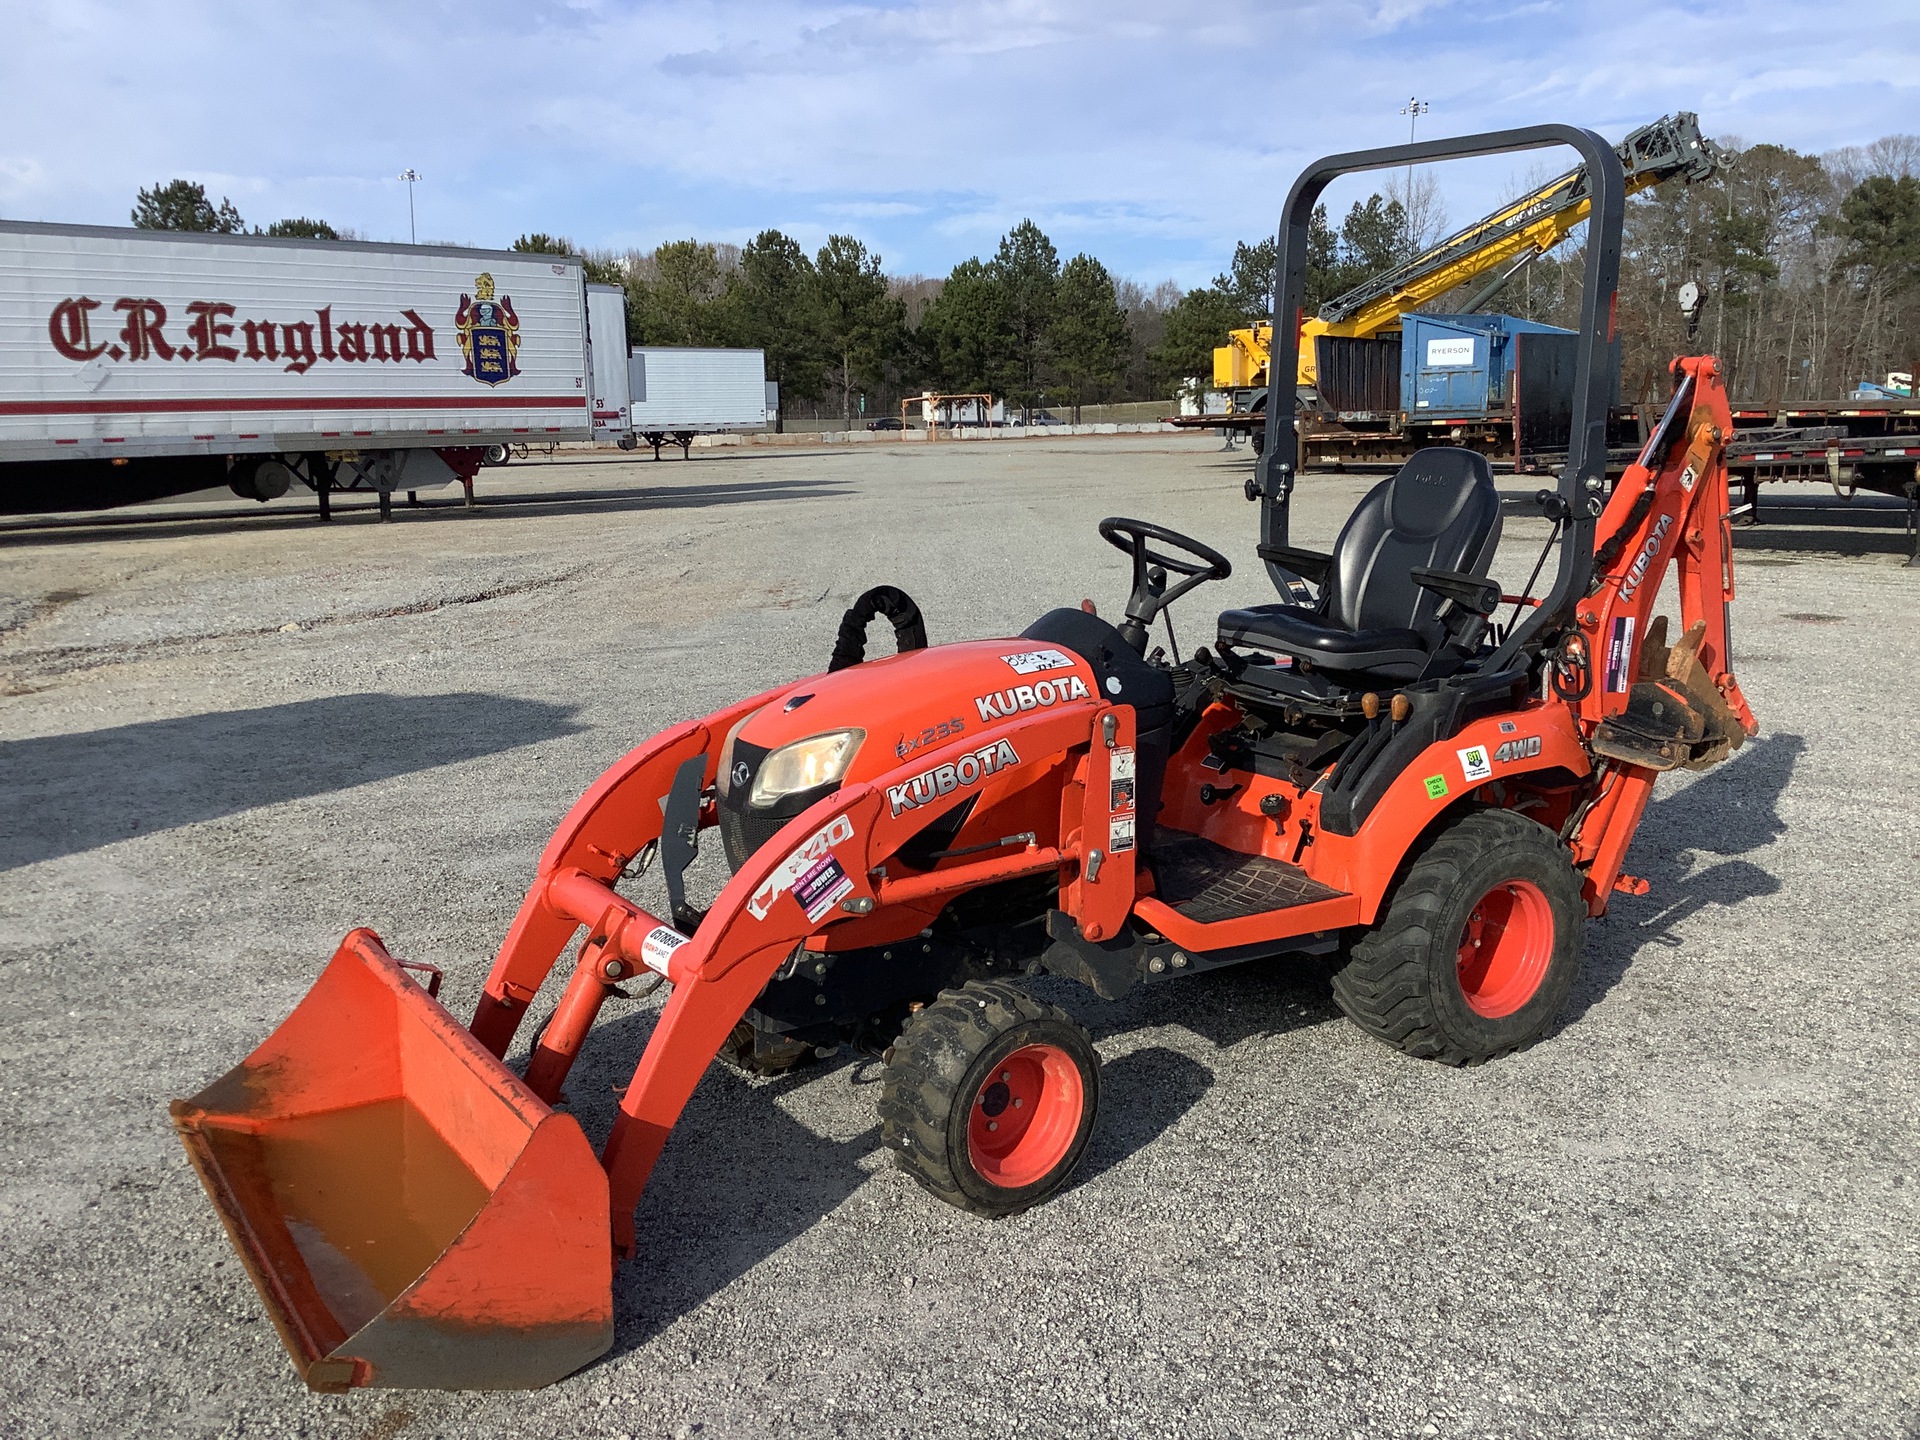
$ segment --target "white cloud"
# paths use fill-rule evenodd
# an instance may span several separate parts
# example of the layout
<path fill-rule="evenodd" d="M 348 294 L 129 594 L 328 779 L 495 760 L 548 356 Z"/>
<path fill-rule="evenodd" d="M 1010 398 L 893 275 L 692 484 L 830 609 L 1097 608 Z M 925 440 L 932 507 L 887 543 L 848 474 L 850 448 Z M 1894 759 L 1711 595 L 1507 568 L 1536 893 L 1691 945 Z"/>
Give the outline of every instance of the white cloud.
<path fill-rule="evenodd" d="M 938 272 L 1032 215 L 1066 253 L 1088 248 L 1123 272 L 1203 281 L 1222 265 L 1232 241 L 1270 230 L 1292 175 L 1315 154 L 1399 140 L 1408 90 L 1435 104 L 1423 135 L 1568 118 L 1616 135 L 1669 109 L 1699 109 L 1707 129 L 1818 150 L 1915 127 L 1916 26 L 1878 26 L 1872 44 L 1797 0 L 1682 5 L 1626 0 L 1605 7 L 1555 0 L 1295 0 L 1259 7 L 1172 7 L 1143 0 L 979 0 L 976 4 L 715 0 L 534 0 L 309 1 L 298 9 L 232 0 L 66 0 L 16 15 L 0 65 L 0 207 L 24 218 L 123 223 L 136 187 L 181 174 L 204 180 L 258 222 L 304 212 L 386 238 L 406 236 L 406 188 L 391 177 L 416 166 L 421 235 L 499 245 L 532 228 L 617 247 L 694 234 L 739 241 L 772 224 L 802 236 L 855 227 L 901 268 Z M 1461 217 L 1499 190 L 1510 166 L 1448 204 Z"/>

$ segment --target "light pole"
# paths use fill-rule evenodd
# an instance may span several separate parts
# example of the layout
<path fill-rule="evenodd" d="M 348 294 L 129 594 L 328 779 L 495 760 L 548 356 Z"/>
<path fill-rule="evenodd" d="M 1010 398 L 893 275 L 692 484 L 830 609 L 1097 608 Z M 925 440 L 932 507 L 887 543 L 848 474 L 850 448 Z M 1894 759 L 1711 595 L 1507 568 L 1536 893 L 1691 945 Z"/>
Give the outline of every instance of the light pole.
<path fill-rule="evenodd" d="M 422 177 L 410 166 L 402 172 L 397 178 L 407 183 L 409 200 L 410 243 L 417 244 L 417 231 L 415 223 L 414 194 L 414 186 Z"/>
<path fill-rule="evenodd" d="M 1415 97 L 1411 97 L 1398 113 L 1409 118 L 1409 144 L 1414 143 L 1417 119 L 1430 111 L 1431 105 Z M 1413 164 L 1409 162 L 1407 172 L 1405 204 L 1408 218 L 1410 223 L 1413 200 Z"/>

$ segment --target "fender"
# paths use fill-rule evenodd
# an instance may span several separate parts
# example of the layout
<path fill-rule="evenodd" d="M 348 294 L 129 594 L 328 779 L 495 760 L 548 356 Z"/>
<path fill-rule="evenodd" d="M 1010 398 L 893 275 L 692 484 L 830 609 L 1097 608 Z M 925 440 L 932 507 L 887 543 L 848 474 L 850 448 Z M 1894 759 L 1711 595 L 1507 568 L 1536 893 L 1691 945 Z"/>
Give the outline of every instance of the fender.
<path fill-rule="evenodd" d="M 1453 736 L 1428 747 L 1396 777 L 1356 837 L 1322 834 L 1309 852 L 1306 867 L 1314 879 L 1362 897 L 1360 923 L 1372 924 L 1391 889 L 1395 873 L 1417 838 L 1444 814 L 1473 802 L 1485 786 L 1547 770 L 1560 770 L 1581 778 L 1591 774 L 1592 762 L 1578 734 L 1576 717 L 1567 706 L 1536 702 L 1517 714 L 1475 720 Z"/>

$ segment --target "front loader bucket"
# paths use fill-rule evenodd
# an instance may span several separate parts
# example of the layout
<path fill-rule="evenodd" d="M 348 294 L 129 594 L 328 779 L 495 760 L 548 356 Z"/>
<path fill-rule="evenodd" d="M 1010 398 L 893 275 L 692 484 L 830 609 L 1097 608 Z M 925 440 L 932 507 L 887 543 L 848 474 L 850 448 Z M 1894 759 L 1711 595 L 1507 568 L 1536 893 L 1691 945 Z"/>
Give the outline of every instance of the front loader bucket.
<path fill-rule="evenodd" d="M 240 1066 L 170 1112 L 189 1154 L 303 1379 L 319 1392 L 366 1386 L 477 1389 L 534 1388 L 557 1380 L 605 1351 L 613 1340 L 608 1182 L 577 1121 L 548 1107 L 412 979 L 369 929 L 350 933 L 314 987 L 284 1023 Z"/>

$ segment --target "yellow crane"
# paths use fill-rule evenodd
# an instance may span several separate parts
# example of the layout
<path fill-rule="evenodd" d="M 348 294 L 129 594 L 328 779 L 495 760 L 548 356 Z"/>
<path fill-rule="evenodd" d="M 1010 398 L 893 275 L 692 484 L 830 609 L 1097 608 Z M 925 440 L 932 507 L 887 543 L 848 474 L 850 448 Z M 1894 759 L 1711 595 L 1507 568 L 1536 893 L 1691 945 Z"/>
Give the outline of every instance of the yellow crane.
<path fill-rule="evenodd" d="M 1398 328 L 1401 316 L 1495 270 L 1501 272 L 1458 310 L 1464 314 L 1477 310 L 1534 259 L 1558 246 L 1588 214 L 1591 204 L 1583 165 L 1462 229 L 1400 265 L 1331 300 L 1302 324 L 1297 383 L 1307 387 L 1316 384 L 1317 336 L 1370 337 Z M 1617 146 L 1629 195 L 1677 176 L 1692 182 L 1709 178 L 1726 164 L 1722 152 L 1701 134 L 1695 113 L 1680 112 L 1634 130 Z M 1229 333 L 1228 344 L 1213 351 L 1214 386 L 1238 399 L 1236 392 L 1267 389 L 1272 325 L 1265 321 Z"/>

